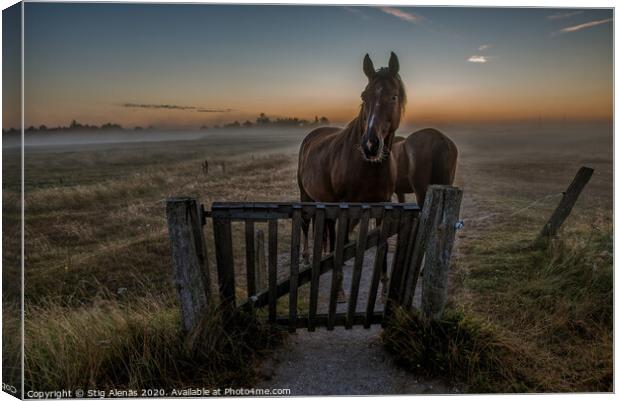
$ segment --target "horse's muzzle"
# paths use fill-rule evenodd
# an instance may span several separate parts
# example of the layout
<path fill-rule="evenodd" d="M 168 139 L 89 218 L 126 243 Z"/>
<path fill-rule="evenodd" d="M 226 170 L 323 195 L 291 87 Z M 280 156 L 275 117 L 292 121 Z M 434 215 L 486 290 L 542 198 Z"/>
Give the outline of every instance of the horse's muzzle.
<path fill-rule="evenodd" d="M 369 148 L 365 146 L 362 147 L 363 153 L 366 159 L 372 161 L 370 160 L 376 159 L 379 155 L 379 147 L 373 148 Z"/>

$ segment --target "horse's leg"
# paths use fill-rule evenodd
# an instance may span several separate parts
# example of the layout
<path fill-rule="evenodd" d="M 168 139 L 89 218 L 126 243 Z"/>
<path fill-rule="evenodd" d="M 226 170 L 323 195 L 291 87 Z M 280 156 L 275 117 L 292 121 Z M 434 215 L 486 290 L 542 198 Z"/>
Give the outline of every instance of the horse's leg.
<path fill-rule="evenodd" d="M 325 222 L 326 227 L 324 231 L 323 241 L 323 249 L 328 249 L 327 246 L 329 243 L 329 252 L 332 253 L 334 252 L 335 242 L 335 221 L 331 219 L 326 219 Z"/>
<path fill-rule="evenodd" d="M 338 303 L 346 303 L 346 294 L 344 290 L 343 284 L 343 280 L 344 272 L 343 274 L 344 265 L 344 261 L 341 267 L 340 265 L 340 271 L 341 275 L 338 277 L 339 285 L 337 300 Z M 334 220 L 330 232 L 330 250 L 335 253 L 335 243 L 336 237 L 335 226 L 335 222 Z M 348 244 L 349 234 L 349 227 L 345 227 L 344 233 L 338 233 L 338 235 L 345 235 L 344 245 Z"/>
<path fill-rule="evenodd" d="M 305 264 L 309 264 L 309 233 L 310 223 L 311 221 L 314 230 L 314 217 L 308 219 L 302 212 L 302 217 L 301 226 L 304 236 L 304 241 L 303 245 L 302 254 L 303 260 Z M 300 198 L 301 202 L 313 202 L 313 201 L 304 190 L 298 177 L 300 193 Z"/>
<path fill-rule="evenodd" d="M 380 280 L 382 285 L 381 294 L 381 303 L 385 304 L 387 293 L 388 284 L 387 267 L 388 266 L 387 259 L 387 255 L 388 251 L 387 246 L 388 246 L 386 238 L 386 251 L 383 257 L 381 276 Z M 382 223 L 383 223 L 383 219 L 377 217 L 376 222 L 377 227 L 381 227 Z"/>
<path fill-rule="evenodd" d="M 405 195 L 406 194 L 398 192 L 400 193 L 397 193 L 398 202 L 401 203 L 405 203 Z"/>

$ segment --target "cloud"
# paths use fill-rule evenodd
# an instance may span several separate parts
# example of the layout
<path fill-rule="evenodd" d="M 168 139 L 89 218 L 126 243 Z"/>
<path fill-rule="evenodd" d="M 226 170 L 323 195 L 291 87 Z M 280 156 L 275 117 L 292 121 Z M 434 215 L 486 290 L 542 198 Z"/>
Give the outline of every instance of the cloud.
<path fill-rule="evenodd" d="M 483 51 L 488 49 L 492 46 L 491 45 L 485 44 L 483 45 L 482 45 L 478 47 L 478 51 Z"/>
<path fill-rule="evenodd" d="M 369 20 L 372 18 L 358 8 L 354 7 L 343 7 L 344 10 L 350 13 L 360 17 L 360 18 L 365 20 Z"/>
<path fill-rule="evenodd" d="M 486 63 L 489 61 L 489 57 L 485 56 L 477 55 L 473 55 L 469 57 L 467 61 L 473 63 Z"/>
<path fill-rule="evenodd" d="M 121 107 L 130 108 L 157 109 L 175 110 L 188 111 L 204 112 L 213 113 L 222 113 L 234 111 L 231 109 L 226 109 L 208 108 L 193 106 L 185 106 L 166 104 L 146 104 L 128 103 L 124 103 Z"/>
<path fill-rule="evenodd" d="M 136 108 L 155 109 L 159 109 L 182 110 L 192 110 L 197 108 L 193 106 L 183 106 L 164 104 L 144 104 L 128 103 L 124 103 L 122 107 L 129 108 Z"/>
<path fill-rule="evenodd" d="M 590 28 L 599 25 L 607 23 L 613 21 L 613 18 L 607 18 L 609 19 L 598 20 L 564 28 L 554 32 L 550 35 L 554 36 L 574 32 L 584 29 Z"/>
<path fill-rule="evenodd" d="M 551 20 L 555 20 L 569 18 L 576 15 L 582 14 L 583 11 L 573 11 L 571 12 L 562 12 L 550 15 L 546 17 L 547 19 Z"/>
<path fill-rule="evenodd" d="M 406 12 L 396 8 L 392 7 L 388 7 L 384 6 L 385 7 L 378 7 L 380 11 L 385 13 L 396 17 L 402 20 L 413 23 L 421 23 L 424 19 L 423 17 L 416 14 L 410 12 Z"/>
<path fill-rule="evenodd" d="M 228 108 L 224 109 L 204 108 L 200 108 L 195 110 L 198 112 L 209 113 L 225 113 L 233 111 L 233 109 Z"/>

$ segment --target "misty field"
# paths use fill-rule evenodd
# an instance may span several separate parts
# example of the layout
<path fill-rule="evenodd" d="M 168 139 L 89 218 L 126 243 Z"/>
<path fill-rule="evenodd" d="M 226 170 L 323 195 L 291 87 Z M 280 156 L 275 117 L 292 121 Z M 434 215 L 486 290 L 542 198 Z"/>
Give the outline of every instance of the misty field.
<path fill-rule="evenodd" d="M 296 178 L 297 151 L 305 130 L 208 130 L 202 139 L 137 143 L 86 144 L 26 148 L 25 175 L 26 219 L 25 223 L 26 387 L 38 390 L 62 388 L 154 387 L 158 385 L 250 385 L 257 377 L 251 366 L 276 342 L 275 335 L 268 327 L 242 320 L 222 325 L 207 321 L 205 331 L 190 343 L 181 338 L 175 292 L 171 280 L 171 263 L 164 209 L 167 196 L 196 196 L 208 207 L 212 201 L 291 201 L 299 199 Z M 456 185 L 465 190 L 461 213 L 466 226 L 458 232 L 451 279 L 450 312 L 473 340 L 439 355 L 445 370 L 428 360 L 419 374 L 439 374 L 463 384 L 470 391 L 612 391 L 613 252 L 612 229 L 613 189 L 612 128 L 610 124 L 522 125 L 517 126 L 439 127 L 459 145 Z M 546 245 L 531 244 L 580 166 L 594 167 L 594 174 L 558 237 Z M 401 323 L 384 336 L 388 349 L 401 349 L 403 365 L 416 368 L 415 345 L 402 340 L 417 328 L 405 315 Z M 6 173 L 3 194 L 5 220 L 19 218 L 19 194 L 13 190 L 15 183 Z M 4 299 L 19 297 L 19 271 L 5 269 Z M 19 170 L 18 153 L 5 149 L 5 169 Z M 206 226 L 207 246 L 213 268 L 212 227 Z M 19 250 L 5 248 L 5 262 Z M 492 342 L 496 354 L 480 351 Z M 238 282 L 238 291 L 242 296 L 244 283 Z M 209 166 L 207 175 L 203 169 L 205 159 Z M 257 333 L 269 338 L 259 342 Z"/>

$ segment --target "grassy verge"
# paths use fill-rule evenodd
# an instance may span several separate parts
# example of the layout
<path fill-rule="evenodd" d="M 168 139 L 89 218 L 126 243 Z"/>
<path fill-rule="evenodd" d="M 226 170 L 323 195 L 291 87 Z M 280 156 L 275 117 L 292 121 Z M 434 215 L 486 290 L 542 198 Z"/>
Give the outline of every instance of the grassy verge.
<path fill-rule="evenodd" d="M 493 241 L 480 240 L 467 249 L 455 276 L 461 275 L 461 283 L 470 294 L 452 302 L 461 306 L 449 309 L 441 321 L 429 322 L 412 312 L 399 311 L 384 333 L 384 342 L 403 364 L 422 373 L 437 375 L 465 383 L 469 392 L 526 392 L 613 391 L 613 256 L 612 229 L 591 229 L 568 232 L 564 238 L 533 246 L 519 239 L 523 233 L 496 232 Z"/>
<path fill-rule="evenodd" d="M 210 311 L 195 332 L 187 334 L 181 332 L 177 308 L 152 297 L 128 304 L 105 300 L 84 308 L 70 308 L 52 305 L 32 307 L 27 310 L 26 333 L 27 342 L 25 360 L 26 364 L 25 381 L 26 388 L 38 391 L 65 389 L 162 389 L 167 390 L 191 387 L 222 388 L 233 386 L 250 386 L 256 379 L 256 364 L 260 356 L 279 341 L 279 334 L 249 315 L 239 313 L 232 316 L 226 316 L 216 310 Z"/>

